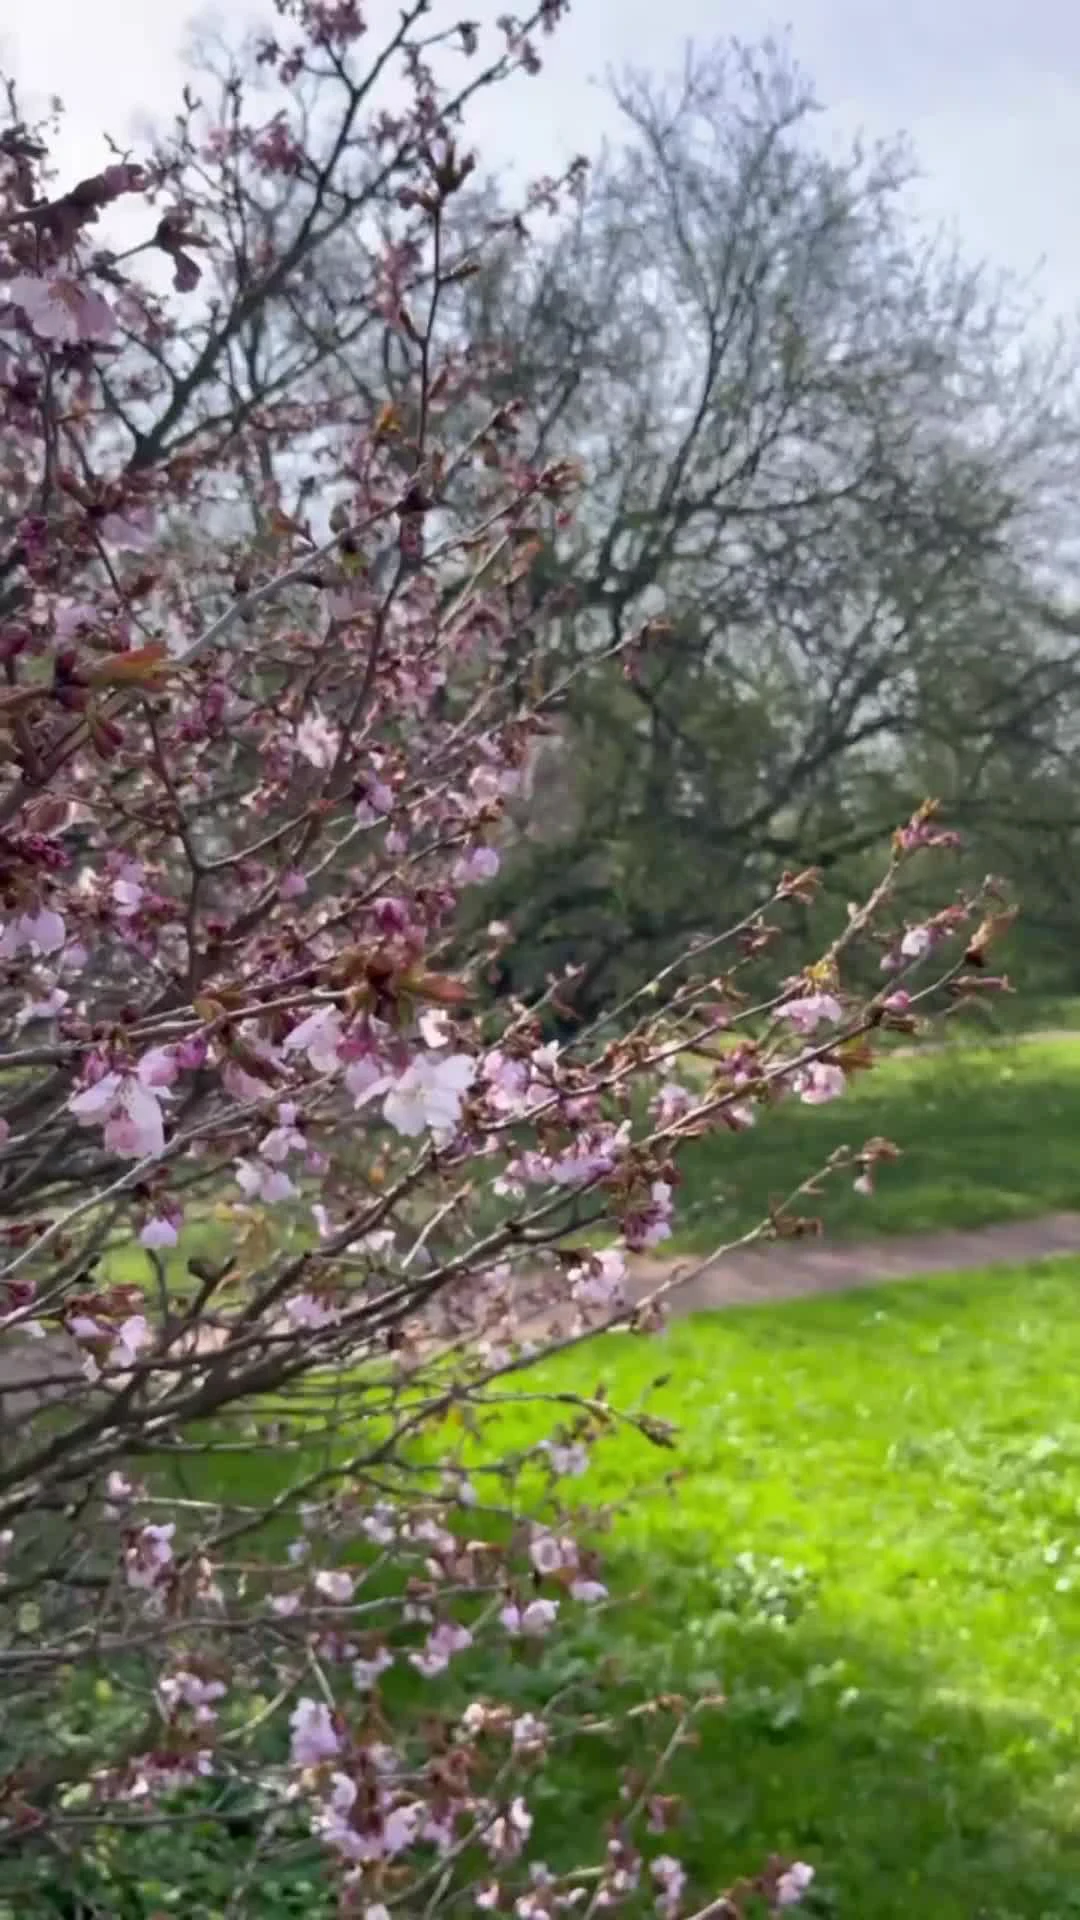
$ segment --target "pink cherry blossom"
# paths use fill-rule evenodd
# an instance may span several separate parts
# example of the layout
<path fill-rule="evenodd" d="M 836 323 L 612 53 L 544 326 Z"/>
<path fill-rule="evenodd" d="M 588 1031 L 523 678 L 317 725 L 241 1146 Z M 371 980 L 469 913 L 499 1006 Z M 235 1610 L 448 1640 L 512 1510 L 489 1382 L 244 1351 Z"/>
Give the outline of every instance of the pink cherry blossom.
<path fill-rule="evenodd" d="M 376 1544 L 387 1545 L 393 1542 L 397 1536 L 397 1527 L 394 1509 L 386 1502 L 377 1502 L 370 1513 L 366 1515 L 361 1522 L 361 1529 L 367 1538 Z"/>
<path fill-rule="evenodd" d="M 142 1527 L 124 1553 L 125 1576 L 129 1586 L 141 1589 L 150 1589 L 157 1585 L 174 1560 L 172 1542 L 175 1532 L 175 1522 L 148 1524 Z"/>
<path fill-rule="evenodd" d="M 793 1084 L 803 1103 L 812 1105 L 823 1104 L 842 1096 L 846 1089 L 846 1077 L 841 1067 L 833 1063 L 822 1061 L 814 1061 L 804 1068 L 799 1069 L 793 1079 Z"/>
<path fill-rule="evenodd" d="M 341 1319 L 341 1309 L 320 1299 L 309 1291 L 305 1291 L 291 1297 L 284 1303 L 284 1315 L 289 1324 L 295 1327 L 316 1330 L 335 1324 Z"/>
<path fill-rule="evenodd" d="M 634 1251 L 647 1250 L 669 1238 L 672 1230 L 673 1192 L 669 1182 L 656 1181 L 651 1184 L 648 1201 L 643 1205 L 634 1208 L 624 1221 L 624 1236 L 627 1247 Z"/>
<path fill-rule="evenodd" d="M 99 625 L 101 618 L 100 610 L 93 604 L 86 602 L 73 602 L 56 608 L 53 616 L 55 632 L 60 639 L 73 639 L 92 631 Z"/>
<path fill-rule="evenodd" d="M 27 1643 L 15 1681 L 41 1858 L 100 1830 L 178 1818 L 165 1796 L 195 1784 L 199 1809 L 262 1805 L 267 1872 L 296 1851 L 298 1815 L 332 1856 L 307 1876 L 337 1911 L 371 1920 L 476 1907 L 511 1920 L 677 1920 L 691 1906 L 682 1862 L 656 1850 L 677 1816 L 662 1779 L 669 1728 L 627 1702 L 634 1776 L 599 1782 L 593 1839 L 566 1852 L 558 1834 L 560 1765 L 534 1789 L 559 1870 L 535 1858 L 530 1779 L 596 1722 L 580 1689 L 560 1686 L 548 1646 L 610 1603 L 594 1538 L 604 1486 L 568 1489 L 560 1475 L 603 1476 L 612 1407 L 537 1390 L 530 1440 L 499 1414 L 530 1362 L 629 1312 L 630 1265 L 670 1235 L 683 1150 L 700 1130 L 770 1123 L 771 1092 L 815 1104 L 845 1090 L 840 1037 L 850 1023 L 876 1042 L 866 964 L 884 938 L 897 971 L 998 902 L 961 876 L 949 907 L 893 888 L 896 852 L 945 843 L 924 807 L 894 843 L 884 883 L 815 970 L 809 921 L 777 920 L 785 979 L 769 971 L 773 903 L 811 898 L 816 875 L 786 873 L 745 926 L 703 899 L 699 933 L 659 913 L 656 942 L 606 955 L 596 914 L 554 916 L 516 863 L 503 923 L 483 911 L 511 849 L 542 842 L 579 787 L 572 717 L 545 667 L 544 619 L 526 574 L 535 535 L 599 539 L 574 420 L 542 451 L 537 402 L 503 340 L 470 341 L 449 286 L 438 315 L 438 218 L 470 166 L 454 102 L 479 29 L 418 18 L 348 67 L 364 0 L 278 0 L 279 36 L 161 135 L 130 246 L 93 226 L 114 194 L 145 189 L 124 162 L 66 187 L 33 133 L 0 142 L 0 294 L 6 767 L 0 948 L 9 1029 L 0 1341 L 32 1332 L 58 1353 L 58 1380 L 8 1423 L 15 1565 L 4 1563 Z M 86 1653 L 151 1719 L 133 1750 L 123 1714 L 98 1713 L 89 1744 L 62 1750 L 68 1678 Z M 341 309 L 328 293 L 346 231 L 335 220 L 366 169 L 381 180 Z M 812 1870 L 765 1851 L 730 1868 L 776 1910 L 805 1896 Z M 501 254 L 520 196 L 510 188 L 494 222 L 446 216 L 444 280 L 460 251 Z M 531 64 L 531 27 L 507 16 L 473 79 Z M 374 323 L 370 397 L 353 380 L 349 312 Z M 183 1450 L 206 1444 L 223 1458 L 208 1500 L 180 1472 Z M 629 681 L 664 665 L 649 624 L 618 650 Z M 879 1139 L 846 1156 L 860 1188 L 894 1150 Z M 519 195 L 560 221 L 558 182 Z M 569 0 L 537 0 L 524 11 L 545 31 Z M 206 261 L 205 301 L 174 300 Z M 273 343 L 283 297 L 298 350 Z M 241 1487 L 253 1447 L 275 1470 Z M 117 1459 L 146 1462 L 144 1482 L 114 1471 Z M 485 1697 L 462 1712 L 472 1670 Z"/>
<path fill-rule="evenodd" d="M 269 1080 L 258 1077 L 232 1059 L 227 1059 L 221 1070 L 221 1081 L 224 1088 L 233 1098 L 242 1103 L 260 1100 L 270 1095 L 272 1088 Z"/>
<path fill-rule="evenodd" d="M 393 1655 L 385 1648 L 381 1648 L 373 1656 L 356 1659 L 351 1668 L 353 1683 L 358 1691 L 367 1691 L 373 1686 L 384 1671 L 393 1666 L 394 1662 Z"/>
<path fill-rule="evenodd" d="M 92 1316 L 75 1312 L 67 1320 L 68 1331 L 77 1339 L 89 1341 L 100 1340 L 108 1336 L 108 1328 Z"/>
<path fill-rule="evenodd" d="M 530 1067 L 525 1061 L 509 1056 L 497 1048 L 483 1057 L 479 1067 L 485 1083 L 486 1097 L 496 1112 L 510 1113 L 520 1110 L 530 1083 Z"/>
<path fill-rule="evenodd" d="M 918 925 L 908 929 L 900 941 L 900 955 L 906 959 L 918 959 L 924 957 L 929 951 L 933 943 L 933 935 L 931 929 L 924 925 Z"/>
<path fill-rule="evenodd" d="M 119 1327 L 116 1340 L 109 1354 L 110 1364 L 115 1367 L 131 1367 L 145 1348 L 152 1344 L 153 1334 L 146 1317 L 142 1315 L 133 1315 L 124 1320 Z"/>
<path fill-rule="evenodd" d="M 843 1009 L 835 996 L 821 991 L 785 1002 L 778 1010 L 779 1017 L 789 1021 L 800 1034 L 807 1035 L 813 1033 L 821 1023 L 837 1024 L 843 1017 Z"/>
<path fill-rule="evenodd" d="M 140 1756 L 131 1762 L 127 1783 L 121 1790 L 121 1798 L 129 1799 L 136 1804 L 152 1799 L 163 1792 L 173 1792 L 180 1788 L 197 1784 L 213 1774 L 215 1757 L 208 1747 L 173 1753 L 159 1751 L 151 1755 Z"/>
<path fill-rule="evenodd" d="M 315 1072 L 326 1074 L 339 1070 L 341 1063 L 339 1050 L 343 1036 L 344 1024 L 340 1011 L 335 1006 L 327 1006 L 318 1009 L 290 1031 L 284 1042 L 285 1052 L 303 1051 Z"/>
<path fill-rule="evenodd" d="M 66 937 L 65 923 L 62 916 L 52 908 L 40 906 L 25 912 L 12 922 L 7 923 L 0 935 L 0 958 L 12 958 L 24 948 L 36 956 L 47 956 L 58 952 L 63 948 Z"/>
<path fill-rule="evenodd" d="M 809 1890 L 815 1877 L 814 1868 L 803 1862 L 797 1861 L 782 1873 L 775 1888 L 774 1901 L 777 1908 L 788 1909 L 801 1903 L 803 1897 Z"/>
<path fill-rule="evenodd" d="M 666 1082 L 659 1090 L 652 1103 L 651 1110 L 659 1125 L 668 1126 L 683 1117 L 699 1103 L 691 1091 L 678 1082 Z"/>
<path fill-rule="evenodd" d="M 356 1862 L 377 1859 L 382 1853 L 381 1842 L 372 1831 L 362 1834 L 351 1824 L 349 1817 L 359 1794 L 355 1781 L 339 1771 L 332 1775 L 330 1795 L 317 1814 L 313 1824 L 327 1845 L 343 1854 L 348 1859 Z"/>
<path fill-rule="evenodd" d="M 650 1873 L 657 1886 L 656 1908 L 663 1920 L 673 1920 L 678 1911 L 687 1882 L 686 1871 L 678 1860 L 669 1855 L 659 1855 L 651 1862 Z"/>
<path fill-rule="evenodd" d="M 511 1192 L 521 1184 L 549 1184 L 567 1188 L 586 1185 L 614 1171 L 630 1137 L 629 1123 L 617 1127 L 609 1124 L 581 1130 L 564 1150 L 557 1154 L 527 1149 L 510 1162 L 504 1175 L 494 1183 L 498 1192 Z"/>
<path fill-rule="evenodd" d="M 37 338 L 59 344 L 106 341 L 111 338 L 116 326 L 115 315 L 105 298 L 93 288 L 64 275 L 37 276 L 24 273 L 6 282 L 0 289 L 0 299 L 21 309 Z"/>
<path fill-rule="evenodd" d="M 418 1026 L 421 1037 L 429 1048 L 437 1049 L 447 1045 L 451 1037 L 448 1017 L 443 1009 L 424 1009 L 419 1018 Z"/>
<path fill-rule="evenodd" d="M 422 1649 L 409 1655 L 409 1662 L 425 1677 L 433 1677 L 447 1668 L 454 1654 L 468 1649 L 473 1644 L 473 1636 L 469 1630 L 457 1623 L 444 1621 L 433 1629 Z"/>
<path fill-rule="evenodd" d="M 319 1594 L 337 1604 L 345 1604 L 353 1597 L 355 1582 L 352 1576 L 343 1569 L 333 1569 L 316 1572 L 313 1577 L 313 1585 Z"/>
<path fill-rule="evenodd" d="M 140 1058 L 136 1069 L 140 1083 L 149 1088 L 164 1088 L 172 1085 L 179 1077 L 180 1069 L 176 1049 L 170 1046 L 163 1046 L 150 1050 Z"/>
<path fill-rule="evenodd" d="M 383 1843 L 386 1855 L 394 1857 L 414 1844 L 424 1810 L 421 1804 L 414 1803 L 393 1808 L 386 1815 L 383 1832 Z"/>
<path fill-rule="evenodd" d="M 330 1794 L 317 1815 L 315 1825 L 327 1844 L 352 1862 L 367 1863 L 395 1857 L 415 1844 L 426 1811 L 422 1802 L 382 1806 L 380 1824 L 354 1825 L 350 1818 L 359 1793 L 356 1782 L 343 1772 L 335 1772 L 332 1777 Z"/>
<path fill-rule="evenodd" d="M 513 1721 L 511 1733 L 514 1750 L 527 1754 L 542 1752 L 548 1737 L 548 1729 L 545 1722 L 530 1712 L 526 1712 Z"/>
<path fill-rule="evenodd" d="M 63 978 L 71 980 L 83 971 L 88 964 L 89 956 L 87 948 L 80 940 L 76 939 L 65 946 L 62 952 L 58 954 L 56 963 L 59 975 Z"/>
<path fill-rule="evenodd" d="M 217 1720 L 216 1703 L 225 1696 L 226 1688 L 222 1681 L 206 1680 L 195 1673 L 182 1669 L 173 1673 L 164 1675 L 158 1683 L 157 1694 L 165 1720 L 173 1719 L 183 1707 L 191 1710 L 196 1726 L 210 1726 Z"/>
<path fill-rule="evenodd" d="M 332 1723 L 330 1711 L 326 1703 L 306 1697 L 300 1699 L 290 1718 L 291 1740 L 290 1756 L 294 1767 L 313 1767 L 336 1757 L 340 1751 L 340 1741 Z"/>
<path fill-rule="evenodd" d="M 392 812 L 395 804 L 392 790 L 377 778 L 367 783 L 365 793 L 355 807 L 354 817 L 357 825 L 364 827 L 374 826 Z"/>
<path fill-rule="evenodd" d="M 296 731 L 296 749 L 311 765 L 320 770 L 329 770 L 334 764 L 340 745 L 340 734 L 319 709 L 315 709 L 301 720 Z"/>
<path fill-rule="evenodd" d="M 479 846 L 459 858 L 453 869 L 453 878 L 460 885 L 489 881 L 497 875 L 501 863 L 498 851 L 488 846 Z"/>
<path fill-rule="evenodd" d="M 273 1166 L 258 1158 L 238 1160 L 235 1169 L 235 1178 L 247 1200 L 259 1200 L 271 1206 L 295 1197 L 296 1189 L 288 1174 L 282 1168 Z"/>
<path fill-rule="evenodd" d="M 111 894 L 119 915 L 126 917 L 133 915 L 139 909 L 145 895 L 144 870 L 140 862 L 126 860 L 111 884 Z"/>
<path fill-rule="evenodd" d="M 106 1148 L 124 1157 L 140 1159 L 160 1154 L 164 1149 L 164 1121 L 161 1107 L 153 1092 L 144 1086 L 136 1075 L 124 1075 L 121 1080 L 121 1087 L 118 1100 L 105 1124 L 103 1137 Z"/>
<path fill-rule="evenodd" d="M 551 1162 L 546 1175 L 556 1186 L 574 1186 L 590 1182 L 613 1171 L 629 1138 L 630 1128 L 628 1124 L 617 1128 L 597 1128 L 581 1132 L 567 1150 Z"/>
<path fill-rule="evenodd" d="M 428 1128 L 438 1136 L 452 1135 L 459 1125 L 463 1099 L 475 1076 L 477 1063 L 468 1055 L 437 1056 L 429 1052 L 416 1058 L 394 1083 L 383 1104 L 384 1117 L 397 1132 L 407 1137 L 414 1137 Z"/>
<path fill-rule="evenodd" d="M 357 1108 L 361 1108 L 388 1089 L 393 1083 L 393 1078 L 372 1054 L 364 1054 L 348 1063 L 344 1077 L 346 1088 L 353 1097 Z"/>
<path fill-rule="evenodd" d="M 535 1571 L 543 1576 L 577 1565 L 577 1551 L 572 1541 L 561 1538 L 545 1530 L 535 1534 L 529 1546 L 529 1556 Z"/>
<path fill-rule="evenodd" d="M 19 1028 L 36 1021 L 44 1021 L 57 1018 L 70 1002 L 70 995 L 66 990 L 54 985 L 40 998 L 30 1001 L 20 1008 L 15 1017 L 15 1024 Z"/>
<path fill-rule="evenodd" d="M 515 1603 L 509 1603 L 500 1610 L 499 1618 L 509 1634 L 537 1638 L 543 1637 L 555 1625 L 559 1610 L 559 1601 L 539 1598 L 527 1603 L 523 1609 Z"/>
<path fill-rule="evenodd" d="M 106 515 L 101 523 L 101 532 L 104 539 L 111 544 L 127 551 L 138 552 L 147 550 L 155 539 L 156 521 L 152 509 L 145 506 L 131 506 L 121 511 L 115 511 Z"/>
<path fill-rule="evenodd" d="M 509 1860 L 517 1857 L 532 1830 L 533 1820 L 521 1796 L 516 1796 L 506 1812 L 492 1821 L 482 1836 L 485 1845 L 492 1858 Z"/>
<path fill-rule="evenodd" d="M 121 1796 L 138 1804 L 154 1798 L 163 1792 L 172 1792 L 180 1788 L 197 1784 L 213 1774 L 215 1757 L 208 1747 L 172 1753 L 163 1751 L 141 1756 L 131 1762 L 127 1783 L 121 1791 Z"/>
<path fill-rule="evenodd" d="M 595 1605 L 609 1597 L 608 1588 L 601 1582 L 586 1578 L 572 1580 L 570 1587 L 571 1597 L 584 1605 Z"/>
<path fill-rule="evenodd" d="M 278 1167 L 293 1153 L 307 1151 L 307 1142 L 305 1136 L 296 1126 L 297 1109 L 293 1103 L 283 1103 L 278 1112 L 278 1125 L 269 1132 L 259 1144 L 259 1158 Z"/>
<path fill-rule="evenodd" d="M 510 796 L 518 788 L 520 776 L 513 768 L 487 765 L 476 767 L 470 776 L 469 785 L 476 799 L 482 804 Z"/>
<path fill-rule="evenodd" d="M 158 1214 L 150 1217 L 141 1228 L 138 1238 L 141 1245 L 148 1250 L 176 1247 L 179 1239 L 179 1226 L 175 1219 L 165 1215 Z"/>
<path fill-rule="evenodd" d="M 610 1308 L 621 1303 L 627 1276 L 626 1260 L 618 1249 L 608 1248 L 592 1253 L 582 1264 L 571 1269 L 569 1276 L 572 1296 L 576 1303 L 583 1306 Z"/>
<path fill-rule="evenodd" d="M 103 1124 L 105 1148 L 124 1157 L 138 1159 L 152 1157 L 164 1151 L 164 1121 L 161 1107 L 153 1090 L 144 1085 L 137 1072 L 109 1071 L 68 1102 L 69 1109 L 83 1125 Z"/>

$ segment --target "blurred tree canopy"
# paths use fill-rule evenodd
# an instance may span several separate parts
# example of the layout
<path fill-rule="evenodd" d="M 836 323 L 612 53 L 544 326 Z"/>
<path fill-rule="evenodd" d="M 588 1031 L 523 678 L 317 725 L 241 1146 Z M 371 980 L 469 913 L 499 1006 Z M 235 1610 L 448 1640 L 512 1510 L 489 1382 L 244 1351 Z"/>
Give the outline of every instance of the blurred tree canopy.
<path fill-rule="evenodd" d="M 1065 336 L 1048 337 L 1030 303 L 919 223 L 908 194 L 915 167 L 903 144 L 841 148 L 785 45 L 692 52 L 675 83 L 632 74 L 617 88 L 620 132 L 586 174 L 572 210 L 537 195 L 522 248 L 520 216 L 498 181 L 459 194 L 447 243 L 464 263 L 481 233 L 486 245 L 444 295 L 441 326 L 485 368 L 475 405 L 527 395 L 517 449 L 524 464 L 582 457 L 588 483 L 573 525 L 539 524 L 532 572 L 507 590 L 528 598 L 552 687 L 567 681 L 556 730 L 534 770 L 529 821 L 476 910 L 513 927 L 502 983 L 527 993 L 572 961 L 584 964 L 575 1003 L 587 1013 L 686 941 L 755 902 L 780 868 L 824 867 L 826 921 L 866 884 L 871 849 L 928 794 L 939 796 L 969 845 L 967 875 L 1000 870 L 1020 891 L 1027 983 L 1061 991 L 1079 985 L 1080 601 L 1072 596 L 1080 450 L 1077 360 Z M 262 391 L 340 393 L 343 408 L 408 408 L 408 369 L 331 217 L 317 253 L 304 252 L 311 189 L 288 178 L 261 212 L 268 228 L 295 227 L 302 268 L 237 336 L 248 410 Z M 572 676 L 575 665 L 644 627 L 634 672 Z"/>
<path fill-rule="evenodd" d="M 519 255 L 511 239 L 464 291 L 462 326 L 504 356 L 507 392 L 528 390 L 542 425 L 523 455 L 534 461 L 576 444 L 589 462 L 586 504 L 571 531 L 551 537 L 532 587 L 566 603 L 549 621 L 552 674 L 653 617 L 634 675 L 571 685 L 560 734 L 537 773 L 550 789 L 547 827 L 509 859 L 489 904 L 516 929 L 508 980 L 529 989 L 572 957 L 587 964 L 576 994 L 584 1009 L 617 991 L 622 975 L 753 900 L 779 867 L 824 866 L 836 912 L 865 878 L 865 851 L 931 791 L 965 832 L 973 868 L 998 867 L 1022 883 L 1028 939 L 1056 986 L 1072 984 L 1080 627 L 1068 600 L 1078 443 L 1076 367 L 1062 338 L 1036 344 L 1029 309 L 937 236 L 921 234 L 905 195 L 912 169 L 902 146 L 844 153 L 816 140 L 813 96 L 782 48 L 693 55 L 676 87 L 633 77 L 618 92 L 624 134 L 593 171 L 578 211 Z M 474 202 L 475 218 L 495 216 L 492 190 Z"/>

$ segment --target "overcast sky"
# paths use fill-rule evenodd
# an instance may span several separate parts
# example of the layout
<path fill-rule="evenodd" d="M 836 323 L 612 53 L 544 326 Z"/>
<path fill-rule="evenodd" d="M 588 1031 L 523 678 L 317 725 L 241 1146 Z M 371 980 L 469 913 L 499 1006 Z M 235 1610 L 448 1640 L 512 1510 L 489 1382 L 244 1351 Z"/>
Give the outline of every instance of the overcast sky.
<path fill-rule="evenodd" d="M 1040 283 L 1050 310 L 1080 312 L 1080 9 L 1074 0 L 573 0 L 572 12 L 546 48 L 546 75 L 491 99 L 483 117 L 489 148 L 536 172 L 595 144 L 612 122 L 602 86 L 605 70 L 631 63 L 665 71 L 679 67 L 686 42 L 790 28 L 793 46 L 838 130 L 910 134 L 926 176 L 922 197 L 929 212 L 958 229 L 971 253 L 1027 275 L 1043 261 Z M 129 137 L 140 113 L 167 117 L 183 74 L 182 51 L 194 8 L 190 0 L 22 0 L 19 23 L 0 28 L 0 59 L 28 90 L 59 93 L 68 111 L 68 132 L 61 158 L 64 172 L 85 173 L 102 164 L 102 130 Z M 228 36 L 273 13 L 269 0 L 220 0 L 208 16 Z M 434 0 L 433 18 L 491 20 L 511 0 Z M 373 34 L 397 18 L 397 0 L 371 0 L 366 10 Z"/>

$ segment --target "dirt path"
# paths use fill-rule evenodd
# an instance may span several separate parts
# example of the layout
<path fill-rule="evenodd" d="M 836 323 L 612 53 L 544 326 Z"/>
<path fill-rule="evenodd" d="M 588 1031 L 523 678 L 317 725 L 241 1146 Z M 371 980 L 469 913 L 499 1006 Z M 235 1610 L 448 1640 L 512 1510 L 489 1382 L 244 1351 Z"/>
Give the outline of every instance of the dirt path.
<path fill-rule="evenodd" d="M 937 1273 L 1030 1262 L 1058 1254 L 1080 1253 L 1080 1213 L 1072 1212 L 972 1229 L 901 1235 L 859 1242 L 835 1243 L 827 1241 L 774 1243 L 732 1254 L 709 1264 L 670 1296 L 675 1311 L 681 1313 L 784 1300 L 915 1278 Z M 691 1256 L 679 1260 L 639 1262 L 634 1273 L 634 1297 L 641 1297 L 679 1270 L 690 1271 L 696 1263 Z"/>
<path fill-rule="evenodd" d="M 851 1243 L 791 1242 L 765 1244 L 708 1263 L 668 1296 L 671 1307 L 678 1314 L 795 1299 L 948 1272 L 1030 1262 L 1061 1254 L 1080 1254 L 1080 1211 L 968 1230 L 902 1235 Z M 45 1396 L 37 1383 L 56 1371 L 59 1359 L 79 1359 L 77 1352 L 51 1338 L 40 1342 L 22 1340 L 0 1348 L 0 1421 L 25 1418 Z M 691 1273 L 699 1263 L 692 1255 L 678 1260 L 636 1262 L 632 1277 L 632 1296 L 638 1300 L 681 1271 Z"/>

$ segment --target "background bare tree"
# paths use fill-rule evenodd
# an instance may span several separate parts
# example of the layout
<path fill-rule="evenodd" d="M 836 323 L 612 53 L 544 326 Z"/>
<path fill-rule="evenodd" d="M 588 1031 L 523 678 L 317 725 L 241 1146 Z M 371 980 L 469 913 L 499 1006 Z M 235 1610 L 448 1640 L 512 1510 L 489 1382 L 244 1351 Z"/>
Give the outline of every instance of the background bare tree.
<path fill-rule="evenodd" d="M 495 344 L 539 398 L 538 458 L 574 438 L 591 475 L 588 509 L 568 536 L 553 541 L 543 577 L 572 603 L 550 631 L 554 659 L 581 658 L 656 612 L 664 618 L 621 690 L 584 688 L 550 769 L 555 828 L 507 876 L 502 899 L 520 934 L 510 976 L 521 985 L 587 948 L 583 1004 L 640 959 L 708 922 L 713 902 L 744 900 L 778 862 L 822 864 L 840 909 L 876 830 L 928 788 L 945 793 L 973 838 L 972 864 L 1017 863 L 1016 823 L 1046 821 L 1056 840 L 1044 881 L 1030 870 L 1035 925 L 1069 922 L 1056 877 L 1071 830 L 1070 786 L 1080 655 L 1066 597 L 1077 458 L 1076 370 L 1063 341 L 1034 345 L 1029 308 L 914 223 L 904 192 L 912 170 L 902 146 L 837 155 L 816 142 L 812 94 L 785 51 L 769 46 L 691 56 L 677 86 L 632 77 L 618 92 L 624 134 L 598 165 L 583 205 L 523 255 L 507 244 L 466 288 L 466 333 Z"/>

